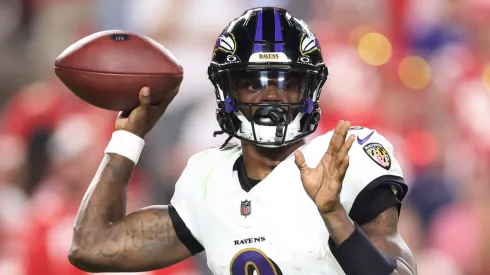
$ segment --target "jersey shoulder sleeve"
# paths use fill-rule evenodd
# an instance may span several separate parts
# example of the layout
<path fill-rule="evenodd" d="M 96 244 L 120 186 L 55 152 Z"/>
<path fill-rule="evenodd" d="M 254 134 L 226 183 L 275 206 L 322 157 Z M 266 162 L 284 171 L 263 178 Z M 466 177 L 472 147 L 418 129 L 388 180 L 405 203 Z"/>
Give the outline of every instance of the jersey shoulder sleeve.
<path fill-rule="evenodd" d="M 404 181 L 402 170 L 394 155 L 395 151 L 391 143 L 383 136 L 374 130 L 359 126 L 349 128 L 348 136 L 354 134 L 356 138 L 349 152 L 350 161 L 348 170 L 344 179 L 343 186 L 341 193 L 341 203 L 349 214 L 356 199 L 361 192 L 365 193 L 383 187 L 389 188 L 397 197 L 401 202 L 407 191 L 407 187 Z M 306 147 L 304 151 L 307 163 L 311 167 L 316 166 L 325 153 L 328 147 L 334 131 L 330 131 L 312 140 Z"/>
<path fill-rule="evenodd" d="M 350 158 L 348 170 L 344 179 L 343 187 L 341 195 L 341 200 L 344 207 L 349 214 L 354 203 L 361 192 L 368 193 L 380 188 L 387 188 L 393 192 L 400 201 L 402 201 L 407 191 L 407 186 L 404 181 L 402 169 L 395 157 L 395 151 L 392 144 L 383 136 L 376 131 L 368 128 L 359 127 L 350 129 L 348 136 L 354 134 L 356 138 L 349 153 Z"/>
<path fill-rule="evenodd" d="M 225 159 L 235 152 L 236 148 L 221 150 L 217 148 L 211 148 L 200 152 L 189 158 L 187 165 L 176 184 L 174 193 L 170 203 L 193 236 L 198 242 L 202 244 L 202 237 L 199 219 L 199 207 L 204 201 L 206 194 L 206 183 L 218 165 Z"/>

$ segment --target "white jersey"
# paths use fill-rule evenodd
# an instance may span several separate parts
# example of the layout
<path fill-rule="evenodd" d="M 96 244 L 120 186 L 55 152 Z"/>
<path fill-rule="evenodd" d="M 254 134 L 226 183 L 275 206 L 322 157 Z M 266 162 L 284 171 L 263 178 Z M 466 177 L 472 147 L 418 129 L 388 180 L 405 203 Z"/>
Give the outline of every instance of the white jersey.
<path fill-rule="evenodd" d="M 313 202 L 303 189 L 299 171 L 292 155 L 279 164 L 268 176 L 248 192 L 241 188 L 237 173 L 233 168 L 235 162 L 241 155 L 241 147 L 222 150 L 215 148 L 206 150 L 192 157 L 177 184 L 171 203 L 194 237 L 206 249 L 208 266 L 214 274 L 252 275 L 247 270 L 254 268 L 254 274 L 268 275 L 279 274 L 326 274 L 331 275 L 344 273 L 333 256 L 328 245 L 329 233 Z M 341 196 L 341 202 L 348 214 L 358 194 L 372 182 L 383 176 L 398 178 L 403 177 L 401 169 L 393 155 L 393 147 L 386 139 L 375 131 L 360 127 L 353 127 L 348 134 L 356 134 L 357 138 L 350 151 L 350 165 L 344 180 Z M 326 151 L 333 133 L 329 132 L 316 138 L 301 148 L 309 167 L 316 166 Z M 399 189 L 392 188 L 395 193 Z"/>

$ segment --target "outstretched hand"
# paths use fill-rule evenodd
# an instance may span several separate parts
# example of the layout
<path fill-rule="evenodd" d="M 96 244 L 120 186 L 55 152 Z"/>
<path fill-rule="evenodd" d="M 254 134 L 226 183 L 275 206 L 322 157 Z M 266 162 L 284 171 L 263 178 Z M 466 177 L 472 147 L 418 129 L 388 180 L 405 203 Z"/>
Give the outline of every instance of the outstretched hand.
<path fill-rule="evenodd" d="M 340 193 L 342 189 L 343 180 L 349 165 L 349 158 L 348 153 L 355 139 L 354 135 L 349 136 L 348 140 L 346 137 L 350 126 L 350 122 L 340 121 L 336 127 L 327 150 L 317 167 L 311 168 L 306 165 L 304 154 L 299 150 L 295 150 L 295 162 L 300 171 L 302 183 L 308 195 L 312 198 L 321 214 L 326 214 L 341 209 L 340 198 Z"/>

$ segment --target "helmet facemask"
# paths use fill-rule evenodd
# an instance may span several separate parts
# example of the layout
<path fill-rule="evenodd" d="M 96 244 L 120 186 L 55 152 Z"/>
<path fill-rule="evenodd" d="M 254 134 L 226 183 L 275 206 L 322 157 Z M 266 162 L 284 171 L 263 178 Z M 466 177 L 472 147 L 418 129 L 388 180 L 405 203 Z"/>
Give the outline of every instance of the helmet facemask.
<path fill-rule="evenodd" d="M 214 84 L 218 101 L 217 117 L 222 130 L 230 135 L 242 140 L 248 141 L 259 146 L 272 148 L 294 143 L 315 131 L 318 123 L 320 112 L 318 105 L 321 87 L 326 77 L 326 72 L 288 66 L 285 68 L 272 68 L 268 67 L 240 68 L 236 67 L 223 70 L 216 69 L 214 74 L 215 78 L 211 80 Z M 210 70 L 214 70 L 211 65 Z"/>

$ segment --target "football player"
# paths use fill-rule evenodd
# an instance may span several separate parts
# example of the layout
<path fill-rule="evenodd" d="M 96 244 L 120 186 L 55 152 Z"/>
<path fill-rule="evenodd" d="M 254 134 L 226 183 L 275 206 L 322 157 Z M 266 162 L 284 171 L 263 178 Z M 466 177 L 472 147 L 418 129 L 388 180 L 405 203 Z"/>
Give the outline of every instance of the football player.
<path fill-rule="evenodd" d="M 140 92 L 141 105 L 128 115 L 117 118 L 116 128 L 101 165 L 82 202 L 74 227 L 74 236 L 69 258 L 76 267 L 91 272 L 129 272 L 164 268 L 206 250 L 208 266 L 214 274 L 252 275 L 297 274 L 336 274 L 361 275 L 416 274 L 415 264 L 409 249 L 398 233 L 397 226 L 401 202 L 407 191 L 401 169 L 393 155 L 393 146 L 376 131 L 361 127 L 350 127 L 350 123 L 341 121 L 335 129 L 306 143 L 303 139 L 316 130 L 320 117 L 319 100 L 321 90 L 328 74 L 317 38 L 304 22 L 282 8 L 255 8 L 247 11 L 228 25 L 217 40 L 208 73 L 215 90 L 217 102 L 217 119 L 223 133 L 241 140 L 241 145 L 207 149 L 191 157 L 178 182 L 170 205 L 149 207 L 125 216 L 126 186 L 144 145 L 143 139 L 163 113 L 168 103 L 157 106 L 150 105 L 151 91 L 144 87 Z"/>

